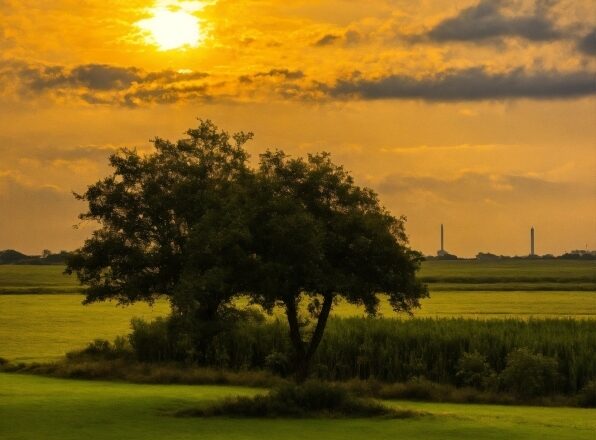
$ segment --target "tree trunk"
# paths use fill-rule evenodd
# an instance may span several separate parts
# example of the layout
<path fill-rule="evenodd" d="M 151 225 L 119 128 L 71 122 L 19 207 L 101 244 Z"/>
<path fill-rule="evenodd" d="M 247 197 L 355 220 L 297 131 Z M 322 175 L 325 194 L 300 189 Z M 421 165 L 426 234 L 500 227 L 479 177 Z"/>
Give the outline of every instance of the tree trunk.
<path fill-rule="evenodd" d="M 296 355 L 295 374 L 295 378 L 298 383 L 304 382 L 308 378 L 310 363 L 322 339 L 331 309 L 333 301 L 333 294 L 325 294 L 322 308 L 317 320 L 317 324 L 310 340 L 307 346 L 302 339 L 298 319 L 298 312 L 295 297 L 291 297 L 286 303 L 286 310 L 290 331 L 290 338 Z"/>

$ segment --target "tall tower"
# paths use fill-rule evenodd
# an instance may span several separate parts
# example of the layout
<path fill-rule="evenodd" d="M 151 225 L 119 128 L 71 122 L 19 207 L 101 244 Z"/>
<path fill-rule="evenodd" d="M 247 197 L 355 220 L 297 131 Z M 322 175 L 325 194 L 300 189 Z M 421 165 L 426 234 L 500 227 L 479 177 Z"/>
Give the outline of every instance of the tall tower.
<path fill-rule="evenodd" d="M 441 224 L 440 231 L 440 248 L 441 252 L 444 252 L 444 228 L 443 224 Z"/>
<path fill-rule="evenodd" d="M 534 228 L 532 225 L 530 232 L 531 249 L 530 256 L 535 256 L 535 233 Z"/>

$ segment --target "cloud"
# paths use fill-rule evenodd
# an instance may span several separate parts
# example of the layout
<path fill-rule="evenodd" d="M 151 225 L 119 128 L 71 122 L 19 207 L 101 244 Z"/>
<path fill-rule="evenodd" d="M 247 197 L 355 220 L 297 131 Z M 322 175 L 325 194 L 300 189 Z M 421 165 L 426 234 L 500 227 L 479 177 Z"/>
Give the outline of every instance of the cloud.
<path fill-rule="evenodd" d="M 79 99 L 90 104 L 105 104 L 129 106 L 137 106 L 146 103 L 170 103 L 188 99 L 207 98 L 207 85 L 204 81 L 209 75 L 203 72 L 165 70 L 159 71 L 148 71 L 135 67 L 123 67 L 104 64 L 90 64 L 80 65 L 69 68 L 64 66 L 27 63 L 22 61 L 9 60 L 0 62 L 0 78 L 6 83 L 16 82 L 18 91 L 25 96 L 48 94 Z"/>
<path fill-rule="evenodd" d="M 340 43 L 347 46 L 356 44 L 362 41 L 363 39 L 362 35 L 358 31 L 354 30 L 346 30 L 342 35 L 332 34 L 326 34 L 317 40 L 313 45 L 316 46 L 321 47 L 333 45 Z"/>
<path fill-rule="evenodd" d="M 503 2 L 499 0 L 481 0 L 477 5 L 464 9 L 456 16 L 443 20 L 424 35 L 434 42 L 462 41 L 467 42 L 478 42 L 501 37 L 517 37 L 533 41 L 551 41 L 560 37 L 561 33 L 545 15 L 545 11 L 549 5 L 539 1 L 533 15 L 504 15 L 503 10 Z"/>
<path fill-rule="evenodd" d="M 381 99 L 419 99 L 431 101 L 468 101 L 510 99 L 516 98 L 551 99 L 574 98 L 596 94 L 596 83 L 594 73 L 586 71 L 565 72 L 549 71 L 528 72 L 521 68 L 502 73 L 492 73 L 481 67 L 459 70 L 452 69 L 435 75 L 420 78 L 398 74 L 388 75 L 373 79 L 364 79 L 359 74 L 347 79 L 340 79 L 332 86 L 322 86 L 322 90 L 332 97 L 343 98 L 357 98 L 370 100 Z"/>
<path fill-rule="evenodd" d="M 506 204 L 517 201 L 543 199 L 551 199 L 590 196 L 589 192 L 586 188 L 583 193 L 574 186 L 563 182 L 554 182 L 537 177 L 506 174 L 484 174 L 473 172 L 467 172 L 456 178 L 448 178 L 421 176 L 405 176 L 396 174 L 385 177 L 378 186 L 380 192 L 386 194 L 407 194 L 414 197 L 418 194 L 423 193 L 448 202 L 459 203 L 473 203 L 477 201 L 490 201 Z"/>
<path fill-rule="evenodd" d="M 100 64 L 89 64 L 78 66 L 70 70 L 62 66 L 24 66 L 17 71 L 17 74 L 25 86 L 34 91 L 42 91 L 48 89 L 54 89 L 72 87 L 82 87 L 94 90 L 121 90 L 130 87 L 133 83 L 141 80 L 140 69 L 132 68 L 125 68 Z"/>
<path fill-rule="evenodd" d="M 282 77 L 286 79 L 292 80 L 299 79 L 303 78 L 305 76 L 303 72 L 299 70 L 294 70 L 294 71 L 287 69 L 272 69 L 266 72 L 259 72 L 253 75 L 253 77 Z"/>
<path fill-rule="evenodd" d="M 578 41 L 578 49 L 584 54 L 592 56 L 596 56 L 596 28 Z"/>
<path fill-rule="evenodd" d="M 341 39 L 341 37 L 337 35 L 331 34 L 326 34 L 314 43 L 315 46 L 326 46 L 331 45 L 337 41 Z"/>

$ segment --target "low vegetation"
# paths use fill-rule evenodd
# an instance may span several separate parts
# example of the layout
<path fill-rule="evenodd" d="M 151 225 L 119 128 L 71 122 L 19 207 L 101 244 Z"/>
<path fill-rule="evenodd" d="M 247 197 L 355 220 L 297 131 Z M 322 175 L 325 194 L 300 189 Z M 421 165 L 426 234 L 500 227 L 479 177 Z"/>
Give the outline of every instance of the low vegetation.
<path fill-rule="evenodd" d="M 308 381 L 301 385 L 287 384 L 277 388 L 264 395 L 257 395 L 253 397 L 237 397 L 228 399 L 199 408 L 180 410 L 178 415 L 207 417 L 218 416 L 264 418 L 288 417 L 292 418 L 349 417 L 375 417 L 382 416 L 402 418 L 417 416 L 417 412 L 391 408 L 371 399 L 355 397 L 343 387 L 321 382 Z"/>
<path fill-rule="evenodd" d="M 330 320 L 327 333 L 313 361 L 312 376 L 326 380 L 373 379 L 385 382 L 405 382 L 416 377 L 423 377 L 436 383 L 460 386 L 470 386 L 487 391 L 505 391 L 526 398 L 556 394 L 575 394 L 596 377 L 596 357 L 592 349 L 596 344 L 596 323 L 591 321 L 563 320 L 500 320 L 486 321 L 455 319 L 417 319 L 405 321 L 386 319 L 346 318 Z M 136 358 L 143 361 L 163 361 L 166 352 L 172 360 L 194 362 L 203 365 L 234 370 L 267 369 L 282 377 L 291 373 L 291 346 L 287 340 L 287 329 L 282 321 L 240 324 L 228 332 L 220 334 L 203 353 L 189 352 L 176 338 L 164 320 L 158 320 L 151 324 L 136 325 L 130 339 Z M 157 345 L 158 340 L 164 342 L 163 348 Z M 533 375 L 530 384 L 527 374 Z"/>
<path fill-rule="evenodd" d="M 561 320 L 503 320 L 485 321 L 454 319 L 419 319 L 407 321 L 357 318 L 341 319 L 330 319 L 328 332 L 315 358 L 311 377 L 332 382 L 342 382 L 348 389 L 366 396 L 458 402 L 474 402 L 590 405 L 590 391 L 596 376 L 596 358 L 591 348 L 596 344 L 596 323 L 591 321 Z M 237 325 L 232 331 L 220 334 L 203 354 L 193 353 L 191 358 L 164 318 L 152 322 L 134 321 L 134 330 L 128 338 L 118 338 L 113 342 L 95 341 L 82 351 L 70 353 L 65 361 L 50 364 L 16 365 L 4 366 L 6 370 L 52 375 L 62 377 L 96 379 L 115 379 L 146 383 L 226 384 L 270 387 L 282 383 L 291 375 L 291 346 L 287 340 L 287 329 L 282 321 L 256 321 Z"/>

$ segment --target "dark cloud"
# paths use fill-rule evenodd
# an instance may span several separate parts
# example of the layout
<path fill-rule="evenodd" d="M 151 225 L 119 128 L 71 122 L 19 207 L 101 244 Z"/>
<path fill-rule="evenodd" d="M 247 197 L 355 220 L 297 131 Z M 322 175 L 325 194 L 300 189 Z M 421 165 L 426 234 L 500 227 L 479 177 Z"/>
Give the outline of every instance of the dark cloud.
<path fill-rule="evenodd" d="M 138 82 L 141 78 L 140 71 L 135 68 L 125 68 L 99 64 L 90 64 L 76 67 L 70 73 L 70 77 L 78 85 L 94 90 L 121 90 L 130 87 L 134 82 Z"/>
<path fill-rule="evenodd" d="M 434 41 L 440 42 L 453 41 L 465 41 L 474 42 L 503 37 L 518 37 L 533 41 L 548 41 L 560 38 L 560 32 L 545 14 L 549 7 L 549 2 L 538 2 L 534 15 L 512 16 L 503 14 L 503 2 L 499 0 L 481 0 L 477 5 L 462 10 L 457 16 L 446 19 L 435 26 L 425 36 Z"/>
<path fill-rule="evenodd" d="M 362 35 L 358 31 L 352 30 L 348 30 L 341 35 L 331 34 L 327 34 L 315 41 L 314 46 L 320 47 L 334 45 L 334 44 L 353 45 L 358 43 L 362 41 Z"/>
<path fill-rule="evenodd" d="M 314 43 L 315 46 L 326 46 L 334 44 L 336 42 L 342 38 L 338 35 L 330 34 L 326 34 Z"/>
<path fill-rule="evenodd" d="M 259 72 L 249 75 L 243 75 L 238 78 L 239 82 L 246 84 L 252 83 L 255 79 L 268 77 L 273 78 L 279 78 L 291 81 L 301 79 L 305 77 L 305 73 L 299 70 L 279 69 L 272 69 L 265 72 Z"/>
<path fill-rule="evenodd" d="M 253 75 L 255 77 L 261 77 L 265 76 L 274 77 L 282 77 L 286 79 L 292 80 L 299 79 L 303 78 L 305 76 L 303 72 L 299 70 L 292 71 L 287 69 L 273 69 L 267 72 L 259 72 Z"/>
<path fill-rule="evenodd" d="M 594 73 L 585 71 L 569 72 L 544 71 L 528 72 L 522 68 L 503 73 L 491 73 L 483 68 L 470 68 L 461 70 L 448 70 L 436 75 L 420 78 L 403 75 L 390 75 L 374 79 L 365 79 L 358 75 L 337 81 L 334 86 L 321 86 L 322 91 L 333 97 L 371 99 L 419 99 L 433 101 L 448 101 L 487 100 L 517 98 L 548 99 L 574 98 L 596 94 L 596 78 Z"/>
<path fill-rule="evenodd" d="M 126 68 L 100 64 L 89 64 L 78 66 L 70 70 L 62 66 L 24 66 L 16 71 L 17 75 L 26 88 L 35 91 L 42 91 L 48 89 L 52 89 L 78 87 L 82 87 L 94 90 L 121 90 L 130 87 L 132 84 L 141 80 L 141 73 L 139 69 L 133 68 Z"/>
<path fill-rule="evenodd" d="M 30 64 L 20 61 L 0 61 L 0 78 L 3 83 L 15 83 L 20 93 L 26 96 L 54 93 L 58 95 L 76 97 L 90 104 L 118 104 L 128 106 L 136 106 L 145 103 L 170 103 L 191 98 L 196 99 L 206 95 L 207 85 L 202 81 L 209 76 L 203 72 L 165 70 L 149 72 L 135 67 L 123 67 L 101 64 L 88 64 L 68 68 L 63 66 L 36 64 Z"/>
<path fill-rule="evenodd" d="M 578 49 L 584 54 L 592 56 L 596 56 L 596 28 L 579 40 L 578 45 Z"/>

